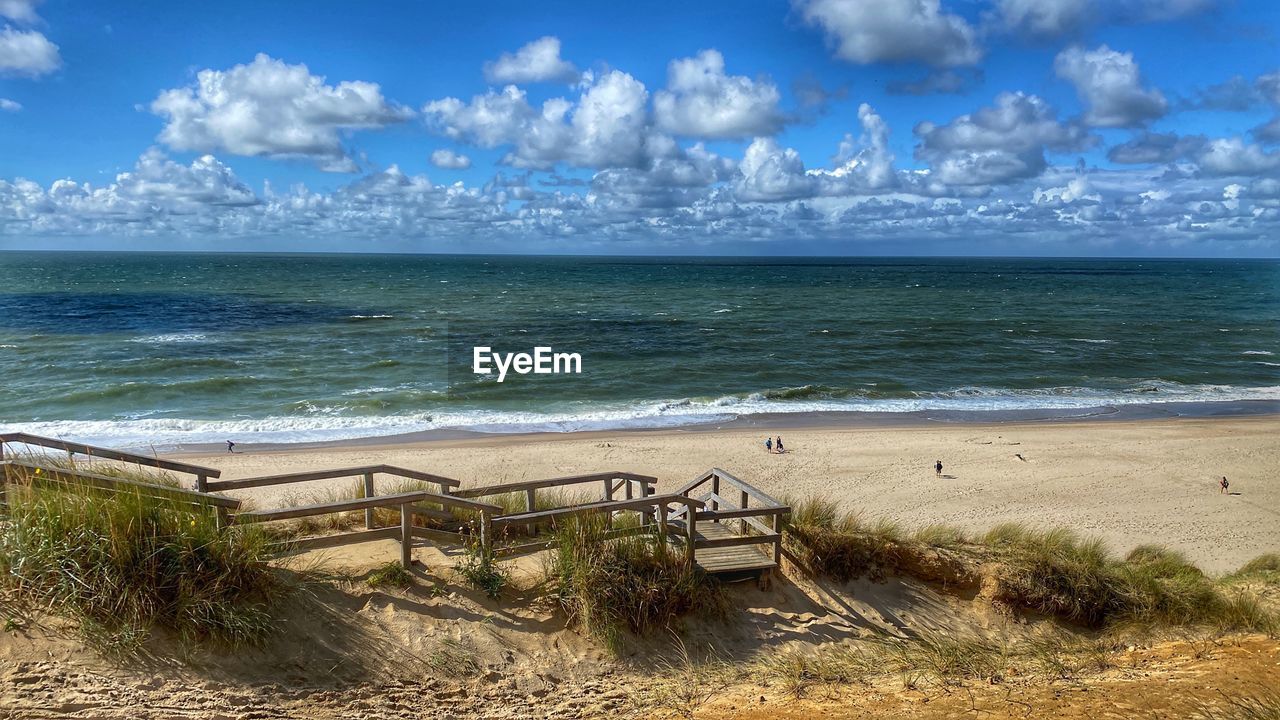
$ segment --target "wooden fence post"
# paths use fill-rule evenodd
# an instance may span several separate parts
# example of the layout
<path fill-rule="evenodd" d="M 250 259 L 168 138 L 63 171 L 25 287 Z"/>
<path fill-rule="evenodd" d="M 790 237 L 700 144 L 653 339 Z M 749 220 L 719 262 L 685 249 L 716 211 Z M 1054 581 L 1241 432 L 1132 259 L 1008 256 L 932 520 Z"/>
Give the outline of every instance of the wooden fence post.
<path fill-rule="evenodd" d="M 659 542 L 665 545 L 667 539 L 668 530 L 667 521 L 667 507 L 665 502 L 661 502 L 656 505 L 657 526 Z"/>
<path fill-rule="evenodd" d="M 412 564 L 412 505 L 408 503 L 400 505 L 401 515 L 401 559 L 402 565 L 405 569 L 409 569 Z"/>
<path fill-rule="evenodd" d="M 604 480 L 604 500 L 607 502 L 613 502 L 614 496 L 613 479 L 609 478 Z M 606 531 L 612 530 L 613 524 L 613 511 L 605 511 L 605 527 Z"/>
<path fill-rule="evenodd" d="M 691 568 L 696 562 L 696 508 L 690 503 L 686 503 L 686 548 L 687 558 Z"/>
<path fill-rule="evenodd" d="M 781 561 L 783 522 L 781 513 L 773 515 L 773 528 L 774 532 L 777 536 L 774 541 L 773 562 L 781 568 Z"/>
<path fill-rule="evenodd" d="M 720 508 L 720 504 L 718 499 L 720 496 L 720 476 L 712 473 L 712 493 L 716 496 L 711 501 L 713 511 L 718 511 Z M 721 522 L 718 518 L 713 521 L 717 524 Z"/>
<path fill-rule="evenodd" d="M 373 497 L 375 492 L 374 483 L 374 477 L 372 473 L 365 473 L 363 476 L 364 498 Z M 370 530 L 375 529 L 375 508 L 367 508 L 364 512 L 366 529 Z"/>
<path fill-rule="evenodd" d="M 531 513 L 535 511 L 536 505 L 536 489 L 530 488 L 525 491 L 526 495 L 526 511 Z M 537 522 L 530 522 L 526 527 L 526 531 L 530 537 L 536 536 L 537 532 Z"/>
<path fill-rule="evenodd" d="M 743 490 L 740 495 L 741 504 L 740 505 L 741 509 L 745 510 L 748 508 L 749 496 L 747 492 Z M 745 536 L 747 533 L 747 523 L 745 518 L 739 520 L 739 534 Z"/>
<path fill-rule="evenodd" d="M 207 487 L 208 479 L 206 475 L 201 474 L 196 476 L 196 490 L 199 492 L 208 492 Z"/>

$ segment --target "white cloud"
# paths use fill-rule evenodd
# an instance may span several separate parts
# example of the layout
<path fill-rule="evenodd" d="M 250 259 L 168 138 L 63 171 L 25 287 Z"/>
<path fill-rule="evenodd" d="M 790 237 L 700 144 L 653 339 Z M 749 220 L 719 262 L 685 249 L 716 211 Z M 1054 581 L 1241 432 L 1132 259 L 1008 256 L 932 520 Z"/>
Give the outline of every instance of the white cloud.
<path fill-rule="evenodd" d="M 1098 127 L 1138 127 L 1163 116 L 1168 111 L 1168 102 L 1158 89 L 1143 89 L 1140 71 L 1131 53 L 1120 53 L 1104 45 L 1090 52 L 1076 46 L 1063 50 L 1055 59 L 1054 68 L 1058 76 L 1072 83 L 1081 99 L 1088 107 L 1084 118 L 1089 124 Z"/>
<path fill-rule="evenodd" d="M 448 149 L 438 149 L 433 151 L 430 157 L 431 164 L 439 168 L 446 169 L 466 169 L 471 167 L 472 161 L 467 155 L 460 154 Z"/>
<path fill-rule="evenodd" d="M 327 86 L 324 77 L 311 74 L 305 65 L 290 65 L 260 53 L 251 63 L 224 70 L 200 70 L 195 85 L 163 91 L 150 106 L 152 112 L 167 119 L 158 140 L 175 149 L 202 152 L 223 150 L 237 155 L 311 159 L 327 171 L 353 172 L 358 168 L 341 142 L 344 133 L 354 130 L 380 128 L 409 118 L 412 112 L 385 99 L 378 84 L 353 80 Z"/>
<path fill-rule="evenodd" d="M 6 26 L 0 29 L 0 76 L 5 74 L 32 77 L 36 77 L 50 73 L 59 68 L 61 64 L 58 46 L 49 41 L 44 35 L 33 30 L 25 31 Z"/>
<path fill-rule="evenodd" d="M 561 41 L 555 36 L 544 36 L 527 44 L 514 53 L 504 53 L 497 60 L 487 63 L 484 68 L 484 75 L 488 82 L 500 84 L 523 84 L 541 82 L 561 82 L 570 84 L 579 80 L 579 72 L 573 64 L 560 58 Z"/>
<path fill-rule="evenodd" d="M 648 93 L 643 84 L 628 74 L 615 70 L 592 79 L 575 102 L 560 98 L 549 99 L 536 109 L 530 105 L 524 91 L 513 85 L 475 97 L 468 103 L 453 97 L 435 101 L 423 106 L 423 114 L 433 130 L 455 140 L 489 148 L 503 146 L 512 147 L 502 161 L 517 167 L 548 169 L 562 162 L 573 166 L 590 168 L 643 167 L 655 157 L 670 157 L 679 153 L 671 139 L 651 130 L 647 111 Z"/>
<path fill-rule="evenodd" d="M 22 104 L 7 98 L 0 98 L 0 111 L 15 112 L 22 110 Z"/>
<path fill-rule="evenodd" d="M 845 134 L 834 159 L 837 167 L 829 173 L 830 177 L 847 180 L 853 187 L 863 190 L 888 188 L 897 184 L 893 168 L 894 156 L 888 147 L 889 127 L 868 103 L 862 103 L 858 110 L 858 117 L 863 131 L 856 140 L 851 134 Z"/>
<path fill-rule="evenodd" d="M 33 24 L 39 21 L 39 18 L 34 8 L 39 4 L 39 0 L 0 0 L 0 16 L 22 24 Z"/>
<path fill-rule="evenodd" d="M 1040 38 L 1046 38 L 1078 32 L 1095 17 L 1099 10 L 1090 0 L 997 0 L 995 4 L 996 16 L 1003 29 L 1010 32 Z"/>
<path fill-rule="evenodd" d="M 1267 174 L 1280 170 L 1280 151 L 1267 152 L 1257 145 L 1244 143 L 1240 138 L 1223 138 L 1210 141 L 1195 154 L 1195 159 L 1202 170 L 1209 174 L 1219 176 L 1245 176 Z"/>
<path fill-rule="evenodd" d="M 856 63 L 867 64 L 882 62 L 921 62 L 939 66 L 971 65 L 979 61 L 983 53 L 978 44 L 975 30 L 960 16 L 943 12 L 939 0 L 793 0 L 793 4 L 807 23 L 821 27 L 835 48 L 837 57 Z"/>
<path fill-rule="evenodd" d="M 189 164 L 174 163 L 155 150 L 140 157 L 137 167 L 104 187 L 68 179 L 43 186 L 25 179 L 0 180 L 0 245 L 61 236 L 113 238 L 120 248 L 132 238 L 199 238 L 258 243 L 286 242 L 302 234 L 318 243 L 356 247 L 365 242 L 389 242 L 406 249 L 615 250 L 632 244 L 683 251 L 706 244 L 721 252 L 762 240 L 793 245 L 811 239 L 856 251 L 871 242 L 890 248 L 907 238 L 925 249 L 982 236 L 988 249 L 1024 253 L 1071 250 L 1083 244 L 1139 251 L 1203 244 L 1208 252 L 1275 254 L 1280 247 L 1280 180 L 1262 176 L 1247 182 L 1188 173 L 1172 177 L 1142 170 L 1112 171 L 1051 166 L 1038 179 L 994 188 L 984 197 L 929 197 L 934 187 L 910 181 L 919 172 L 898 173 L 903 182 L 882 190 L 839 185 L 838 170 L 805 170 L 797 154 L 763 138 L 746 155 L 742 177 L 734 172 L 733 163 L 694 145 L 683 158 L 660 158 L 648 169 L 611 169 L 596 174 L 586 195 L 541 188 L 526 173 L 471 188 L 462 183 L 437 185 L 392 166 L 325 193 L 298 186 L 281 195 L 268 189 L 256 196 L 219 160 L 206 155 Z M 863 117 L 862 149 L 875 148 L 883 135 L 869 107 Z"/>
<path fill-rule="evenodd" d="M 1115 163 L 1130 164 L 1145 164 L 1170 163 L 1185 157 L 1203 146 L 1207 140 L 1202 136 L 1181 136 L 1171 133 L 1154 133 L 1143 131 L 1124 143 L 1112 147 L 1108 152 L 1108 159 Z"/>
<path fill-rule="evenodd" d="M 783 117 L 778 107 L 780 96 L 778 89 L 769 81 L 726 75 L 724 59 L 721 53 L 713 49 L 703 51 L 694 57 L 674 60 L 668 65 L 668 88 L 654 95 L 654 113 L 657 126 L 666 131 L 679 136 L 709 138 L 734 138 L 775 134 L 782 127 Z"/>
<path fill-rule="evenodd" d="M 806 173 L 803 161 L 794 149 L 781 147 L 773 138 L 757 138 L 749 145 L 739 166 L 741 175 L 735 187 L 735 194 L 743 200 L 774 202 L 778 201 L 812 197 L 816 192 L 817 180 Z"/>
<path fill-rule="evenodd" d="M 1051 106 L 1038 96 L 1005 92 L 996 97 L 994 106 L 960 116 L 941 126 L 926 121 L 918 124 L 913 131 L 921 141 L 916 150 L 916 157 L 931 163 L 931 178 L 948 185 L 967 186 L 998 184 L 1036 176 L 1048 166 L 1043 154 L 1046 149 L 1061 152 L 1081 151 L 1094 141 L 1088 133 L 1076 124 L 1060 122 Z"/>

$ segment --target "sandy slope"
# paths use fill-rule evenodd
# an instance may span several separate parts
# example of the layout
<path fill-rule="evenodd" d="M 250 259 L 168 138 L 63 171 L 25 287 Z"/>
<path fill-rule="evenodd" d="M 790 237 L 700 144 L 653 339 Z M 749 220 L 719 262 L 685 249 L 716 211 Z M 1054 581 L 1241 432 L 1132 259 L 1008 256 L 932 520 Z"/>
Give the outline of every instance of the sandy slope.
<path fill-rule="evenodd" d="M 785 431 L 787 455 L 766 454 L 762 432 L 738 430 L 587 433 L 556 435 L 510 436 L 389 446 L 335 446 L 309 450 L 259 451 L 247 446 L 243 454 L 185 455 L 224 469 L 225 478 L 384 462 L 444 474 L 474 485 L 612 469 L 629 470 L 659 476 L 662 488 L 670 488 L 709 467 L 718 465 L 776 495 L 832 497 L 869 515 L 885 515 L 910 525 L 944 522 L 979 531 L 1006 520 L 1064 526 L 1104 538 L 1119 552 L 1144 543 L 1160 543 L 1182 550 L 1207 571 L 1229 571 L 1262 552 L 1280 550 L 1280 417 L 1045 424 L 962 425 L 873 428 L 811 428 Z M 264 507 L 317 492 L 327 481 L 243 492 Z M 1233 495 L 1220 495 L 1216 482 L 1221 475 L 1230 477 Z M 944 461 L 945 477 L 934 477 L 933 460 Z"/>

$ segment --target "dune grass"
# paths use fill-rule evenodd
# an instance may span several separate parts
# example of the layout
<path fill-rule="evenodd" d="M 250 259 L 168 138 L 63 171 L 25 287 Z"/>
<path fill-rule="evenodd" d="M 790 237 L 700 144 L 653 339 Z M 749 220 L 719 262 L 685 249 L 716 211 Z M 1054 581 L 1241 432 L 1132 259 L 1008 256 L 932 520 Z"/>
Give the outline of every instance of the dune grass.
<path fill-rule="evenodd" d="M 271 607 L 288 592 L 288 584 L 269 565 L 268 537 L 252 526 L 221 532 L 212 509 L 144 495 L 138 491 L 103 492 L 71 483 L 53 487 L 10 486 L 0 534 L 0 580 L 21 602 L 75 619 L 88 639 L 105 651 L 128 652 L 137 648 L 156 627 L 175 632 L 183 642 L 207 640 L 232 646 L 256 643 L 275 630 Z"/>
<path fill-rule="evenodd" d="M 1084 538 L 1067 529 L 1038 530 L 1016 523 L 1001 524 L 976 539 L 948 526 L 932 525 L 909 535 L 893 522 L 882 520 L 865 521 L 855 513 L 842 512 L 835 502 L 810 498 L 792 502 L 793 512 L 788 522 L 786 542 L 789 553 L 810 571 L 842 582 L 865 576 L 878 580 L 889 574 L 910 574 L 945 553 L 972 570 L 974 580 L 985 576 L 992 586 L 993 600 L 1096 627 L 1119 623 L 1167 625 L 1213 625 L 1225 630 L 1249 630 L 1275 634 L 1279 628 L 1275 614 L 1260 605 L 1255 596 L 1229 588 L 1231 578 L 1266 578 L 1280 575 L 1280 556 L 1263 556 L 1222 582 L 1209 577 L 1178 553 L 1156 546 L 1138 547 L 1121 560 L 1113 556 L 1101 540 Z"/>
<path fill-rule="evenodd" d="M 627 633 L 643 636 L 672 629 L 681 616 L 694 612 L 724 616 L 727 602 L 720 587 L 690 562 L 683 553 L 648 536 L 606 537 L 606 527 L 603 516 L 593 515 L 560 524 L 548 574 L 557 598 L 570 619 L 615 652 L 621 651 Z"/>

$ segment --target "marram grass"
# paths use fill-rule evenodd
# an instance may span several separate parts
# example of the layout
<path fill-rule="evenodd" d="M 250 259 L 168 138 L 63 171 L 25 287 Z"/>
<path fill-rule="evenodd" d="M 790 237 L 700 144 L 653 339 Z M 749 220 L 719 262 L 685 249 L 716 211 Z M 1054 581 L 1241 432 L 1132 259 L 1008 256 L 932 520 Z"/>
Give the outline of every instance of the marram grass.
<path fill-rule="evenodd" d="M 1081 537 L 1068 529 L 1037 530 L 1017 523 L 1001 524 L 975 539 L 947 526 L 932 525 L 910 535 L 888 520 L 865 521 L 854 513 L 842 512 L 836 503 L 811 497 L 790 503 L 794 509 L 788 521 L 786 542 L 789 553 L 810 571 L 842 582 L 869 575 L 874 579 L 928 565 L 940 552 L 959 559 L 977 575 L 984 574 L 993 582 L 994 600 L 1095 627 L 1117 624 L 1158 625 L 1209 625 L 1225 630 L 1246 630 L 1275 634 L 1280 628 L 1274 613 L 1262 606 L 1256 597 L 1230 586 L 1242 579 L 1267 579 L 1276 577 L 1280 561 L 1275 555 L 1260 557 L 1226 579 L 1214 580 L 1177 553 L 1157 546 L 1140 546 L 1121 559 L 1114 556 L 1101 540 Z"/>
<path fill-rule="evenodd" d="M 234 646 L 259 642 L 275 629 L 271 606 L 284 594 L 288 586 L 268 563 L 267 537 L 254 526 L 219 531 L 213 510 L 143 495 L 135 491 L 103 492 L 72 484 L 55 487 L 8 486 L 6 513 L 0 517 L 0 580 L 22 603 L 76 619 L 86 636 L 106 650 L 131 651 L 158 627 L 177 634 L 183 642 L 208 641 Z"/>

